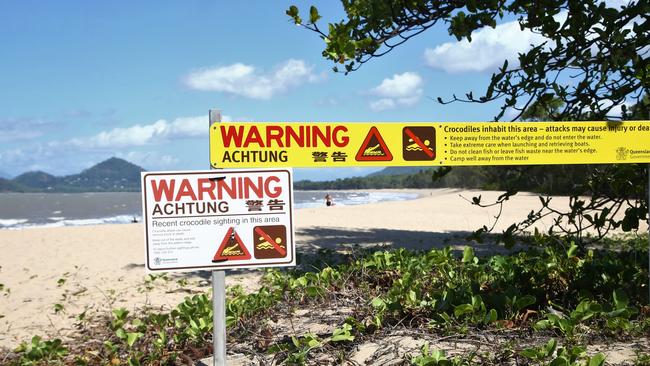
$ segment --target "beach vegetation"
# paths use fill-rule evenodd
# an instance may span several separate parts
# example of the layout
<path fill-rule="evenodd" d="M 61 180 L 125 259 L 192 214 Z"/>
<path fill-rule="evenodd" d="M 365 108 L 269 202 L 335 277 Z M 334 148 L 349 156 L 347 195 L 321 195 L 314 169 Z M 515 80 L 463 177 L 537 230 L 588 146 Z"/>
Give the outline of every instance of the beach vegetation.
<path fill-rule="evenodd" d="M 65 309 L 64 305 L 63 305 L 59 303 L 55 303 L 53 307 L 53 308 L 55 314 L 61 313 L 66 311 L 63 310 Z"/>
<path fill-rule="evenodd" d="M 506 363 L 545 365 L 603 365 L 605 355 L 589 350 L 589 344 L 625 342 L 632 337 L 650 337 L 650 308 L 647 304 L 647 247 L 637 238 L 608 238 L 607 248 L 581 248 L 569 239 L 539 235 L 514 253 L 479 256 L 469 247 L 459 252 L 449 248 L 424 251 L 394 250 L 354 251 L 336 265 L 301 265 L 294 269 L 267 269 L 258 290 L 246 293 L 241 286 L 229 287 L 226 311 L 229 347 L 263 361 L 287 364 L 336 363 L 349 359 L 358 347 L 400 335 L 417 334 L 418 343 L 389 357 L 402 357 L 405 363 L 441 365 L 496 365 Z M 189 296 L 169 312 L 148 311 L 135 313 L 123 308 L 114 309 L 110 317 L 88 319 L 77 324 L 84 330 L 71 339 L 34 340 L 0 356 L 11 365 L 45 364 L 57 358 L 63 363 L 94 364 L 170 365 L 181 364 L 210 355 L 212 342 L 212 304 L 208 292 Z M 465 350 L 462 356 L 447 356 L 443 351 L 453 349 L 442 340 L 471 344 L 476 339 L 490 339 L 490 348 Z M 295 326 L 291 320 L 300 310 L 303 318 L 328 325 L 318 330 Z"/>
<path fill-rule="evenodd" d="M 1 292 L 4 296 L 8 296 L 9 295 L 11 291 L 9 287 L 6 286 L 2 283 L 0 283 L 0 294 Z"/>
<path fill-rule="evenodd" d="M 471 365 L 471 354 L 469 360 L 466 360 L 460 357 L 447 358 L 445 350 L 434 349 L 430 349 L 429 343 L 425 343 L 420 350 L 420 354 L 412 358 L 411 361 L 412 365 L 419 366 L 460 366 Z"/>
<path fill-rule="evenodd" d="M 646 353 L 638 352 L 636 354 L 636 358 L 634 361 L 634 366 L 650 366 L 650 353 Z"/>
<path fill-rule="evenodd" d="M 45 340 L 38 336 L 34 336 L 29 343 L 25 342 L 21 343 L 15 351 L 21 356 L 17 360 L 17 364 L 27 366 L 38 364 L 61 364 L 64 357 L 69 353 L 68 348 L 63 345 L 61 339 Z"/>

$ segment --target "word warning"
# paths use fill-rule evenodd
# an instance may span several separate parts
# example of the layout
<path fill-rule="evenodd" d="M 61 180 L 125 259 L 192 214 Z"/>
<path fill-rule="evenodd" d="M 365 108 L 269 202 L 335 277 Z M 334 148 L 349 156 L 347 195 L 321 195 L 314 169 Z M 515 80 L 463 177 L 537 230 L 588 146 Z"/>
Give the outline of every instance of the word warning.
<path fill-rule="evenodd" d="M 256 169 L 231 171 L 221 170 L 181 172 L 142 172 L 142 196 L 146 244 L 146 270 L 151 271 L 187 271 L 237 268 L 295 266 L 295 253 L 292 204 L 292 173 L 290 169 Z"/>
<path fill-rule="evenodd" d="M 487 122 L 365 123 L 298 122 L 294 123 L 215 123 L 210 128 L 210 159 L 213 167 L 335 167 L 358 166 L 434 166 L 491 165 L 650 163 L 650 121 L 598 122 L 562 122 Z"/>

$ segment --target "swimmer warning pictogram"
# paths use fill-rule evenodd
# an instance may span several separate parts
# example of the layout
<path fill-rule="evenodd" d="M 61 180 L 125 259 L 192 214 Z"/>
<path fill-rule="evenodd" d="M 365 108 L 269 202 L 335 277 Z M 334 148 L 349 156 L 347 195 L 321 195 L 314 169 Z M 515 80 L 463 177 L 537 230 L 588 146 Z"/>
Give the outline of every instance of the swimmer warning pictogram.
<path fill-rule="evenodd" d="M 212 261 L 216 263 L 228 260 L 247 260 L 251 258 L 251 256 L 246 247 L 237 233 L 234 227 L 230 227 L 225 236 L 221 244 L 215 254 Z"/>
<path fill-rule="evenodd" d="M 408 126 L 403 128 L 402 134 L 403 140 L 403 159 L 407 161 L 421 161 L 434 160 L 436 155 L 435 152 L 435 128 L 427 126 Z"/>
<path fill-rule="evenodd" d="M 259 259 L 278 258 L 283 258 L 287 256 L 287 252 L 286 227 L 283 225 L 273 225 L 269 226 L 256 226 L 253 231 L 254 243 L 254 256 Z"/>
<path fill-rule="evenodd" d="M 393 157 L 377 128 L 373 126 L 369 131 L 356 155 L 356 161 L 389 161 L 393 160 Z"/>

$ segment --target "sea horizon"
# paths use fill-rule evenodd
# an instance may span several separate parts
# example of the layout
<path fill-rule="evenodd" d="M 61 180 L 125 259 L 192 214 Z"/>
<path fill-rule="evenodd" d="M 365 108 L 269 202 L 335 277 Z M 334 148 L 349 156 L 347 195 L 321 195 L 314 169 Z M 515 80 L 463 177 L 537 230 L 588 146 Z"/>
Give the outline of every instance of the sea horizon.
<path fill-rule="evenodd" d="M 141 192 L 102 192 L 68 193 L 45 192 L 33 193 L 12 193 L 0 193 L 0 230 L 6 229 L 38 228 L 111 224 L 124 224 L 142 221 Z M 294 190 L 294 209 L 325 207 L 325 195 L 329 193 L 332 197 L 335 204 L 340 206 L 359 205 L 387 201 L 400 201 L 418 198 L 419 194 L 410 190 L 405 191 L 397 190 L 314 190 L 306 191 Z"/>

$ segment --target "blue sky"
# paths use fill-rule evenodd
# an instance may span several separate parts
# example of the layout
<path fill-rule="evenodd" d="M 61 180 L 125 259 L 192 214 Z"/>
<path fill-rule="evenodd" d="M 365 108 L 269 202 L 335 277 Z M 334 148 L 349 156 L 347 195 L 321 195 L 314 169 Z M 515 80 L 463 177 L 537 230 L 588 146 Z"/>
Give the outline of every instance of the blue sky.
<path fill-rule="evenodd" d="M 208 143 L 207 110 L 219 107 L 227 120 L 266 121 L 491 121 L 500 105 L 439 104 L 430 99 L 483 90 L 491 74 L 506 58 L 514 60 L 518 52 L 539 41 L 534 34 L 520 32 L 516 23 L 505 22 L 496 29 L 481 31 L 471 44 L 456 42 L 441 24 L 385 56 L 373 60 L 348 76 L 331 72 L 332 64 L 321 57 L 323 42 L 315 34 L 292 24 L 284 12 L 293 3 L 306 13 L 313 3 L 324 17 L 321 22 L 341 20 L 343 10 L 337 1 L 108 1 L 0 1 L 0 174 L 11 177 L 29 170 L 42 170 L 58 175 L 76 173 L 114 155 L 152 170 L 208 169 Z M 375 169 L 298 169 L 295 178 L 318 180 L 366 174 Z"/>

